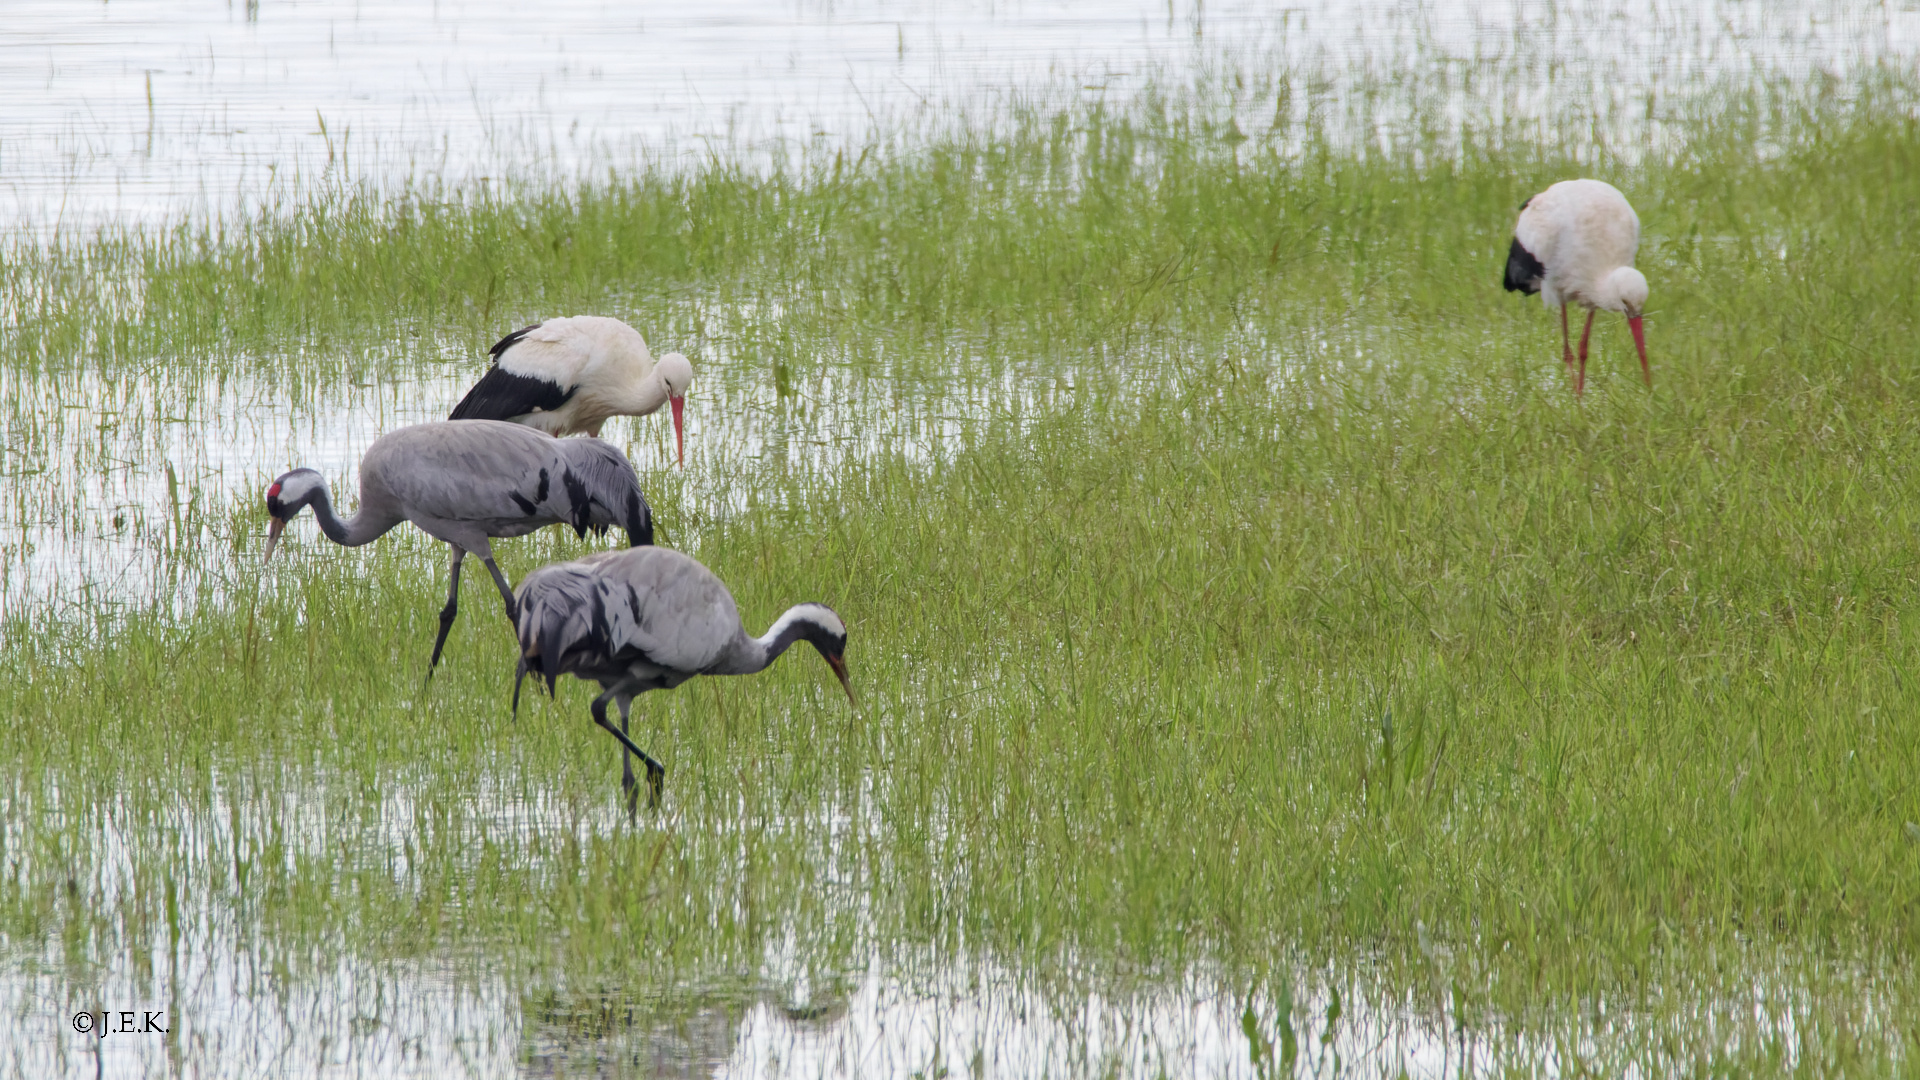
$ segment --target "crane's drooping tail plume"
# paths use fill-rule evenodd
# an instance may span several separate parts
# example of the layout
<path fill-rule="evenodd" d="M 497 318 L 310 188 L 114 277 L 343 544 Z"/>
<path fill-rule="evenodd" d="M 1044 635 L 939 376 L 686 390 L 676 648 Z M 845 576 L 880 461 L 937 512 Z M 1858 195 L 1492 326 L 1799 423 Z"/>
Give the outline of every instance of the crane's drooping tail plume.
<path fill-rule="evenodd" d="M 620 450 L 598 439 L 578 439 L 560 443 L 570 465 L 561 478 L 571 505 L 570 524 L 582 538 L 589 529 L 603 535 L 609 525 L 617 523 L 628 534 L 630 547 L 650 545 L 655 541 L 650 508 L 640 488 L 637 475 L 630 462 Z M 596 503 L 604 513 L 594 512 Z"/>
<path fill-rule="evenodd" d="M 514 695 L 516 711 L 521 679 L 530 672 L 545 680 L 550 695 L 554 691 L 559 675 L 565 672 L 568 655 L 590 651 L 608 653 L 612 629 L 606 618 L 604 595 L 596 579 L 586 568 L 572 563 L 561 563 L 542 568 L 525 578 L 518 593 L 520 608 L 517 630 L 521 659 Z"/>

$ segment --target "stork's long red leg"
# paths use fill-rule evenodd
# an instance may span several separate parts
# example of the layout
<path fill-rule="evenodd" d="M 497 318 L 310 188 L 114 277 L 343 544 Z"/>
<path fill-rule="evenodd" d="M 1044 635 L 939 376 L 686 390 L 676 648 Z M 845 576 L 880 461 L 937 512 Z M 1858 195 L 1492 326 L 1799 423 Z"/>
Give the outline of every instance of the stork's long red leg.
<path fill-rule="evenodd" d="M 1567 308 L 1564 302 L 1561 307 L 1563 330 L 1563 359 L 1566 366 L 1571 370 L 1574 364 L 1573 352 L 1571 347 Z"/>
<path fill-rule="evenodd" d="M 1590 335 L 1595 316 L 1596 310 L 1590 309 L 1584 328 L 1578 351 L 1579 370 L 1576 380 L 1576 394 L 1582 394 L 1584 386 L 1584 371 L 1588 355 Z"/>

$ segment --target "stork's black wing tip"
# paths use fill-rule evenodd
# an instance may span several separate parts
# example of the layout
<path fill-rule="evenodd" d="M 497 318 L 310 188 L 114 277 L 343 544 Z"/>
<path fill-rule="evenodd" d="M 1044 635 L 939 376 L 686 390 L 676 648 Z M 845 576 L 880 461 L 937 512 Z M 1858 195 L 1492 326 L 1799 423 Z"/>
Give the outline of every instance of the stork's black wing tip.
<path fill-rule="evenodd" d="M 507 372 L 496 366 L 490 369 L 474 386 L 448 416 L 452 420 L 475 419 L 506 420 L 538 411 L 552 411 L 561 407 L 573 396 L 576 388 L 565 388 L 550 380 Z"/>
<path fill-rule="evenodd" d="M 544 324 L 540 322 L 536 322 L 507 335 L 489 349 L 489 354 L 497 363 L 503 353 L 525 338 L 527 334 Z"/>
<path fill-rule="evenodd" d="M 1517 236 L 1511 244 L 1504 277 L 1505 290 L 1533 294 L 1538 293 L 1545 273 L 1544 265 L 1521 244 Z"/>

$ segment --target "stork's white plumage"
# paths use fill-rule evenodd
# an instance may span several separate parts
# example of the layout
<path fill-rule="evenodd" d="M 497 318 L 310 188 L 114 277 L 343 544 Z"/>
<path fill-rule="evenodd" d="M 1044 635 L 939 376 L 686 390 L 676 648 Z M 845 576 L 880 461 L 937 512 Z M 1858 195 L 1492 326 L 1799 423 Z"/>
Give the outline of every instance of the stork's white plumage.
<path fill-rule="evenodd" d="M 1523 203 L 1509 254 L 1504 283 L 1507 290 L 1540 295 L 1545 305 L 1561 307 L 1564 359 L 1571 368 L 1575 363 L 1565 305 L 1578 303 L 1590 312 L 1578 348 L 1577 394 L 1584 390 L 1584 372 L 1594 315 L 1601 308 L 1626 315 L 1649 387 L 1651 382 L 1641 317 L 1649 294 L 1645 277 L 1633 267 L 1640 236 L 1638 217 L 1619 190 L 1600 180 L 1581 179 L 1559 182 Z"/>
<path fill-rule="evenodd" d="M 618 319 L 596 316 L 549 319 L 507 335 L 490 350 L 495 363 L 450 414 L 449 420 L 492 419 L 522 424 L 558 437 L 583 433 L 597 437 L 605 420 L 614 415 L 646 416 L 669 403 L 680 461 L 684 464 L 683 415 L 684 396 L 694 375 L 686 356 L 668 352 L 656 363 L 639 332 Z"/>
<path fill-rule="evenodd" d="M 649 690 L 673 688 L 697 675 L 740 675 L 763 671 L 791 645 L 806 640 L 825 657 L 852 701 L 853 695 L 844 658 L 848 629 L 834 611 L 820 604 L 799 604 L 787 610 L 761 638 L 747 635 L 730 592 L 712 572 L 688 555 L 662 548 L 646 547 L 591 555 L 578 560 L 547 565 L 525 576 L 517 591 L 517 627 L 522 652 L 513 698 L 516 713 L 522 677 L 531 672 L 546 679 L 549 691 L 562 673 L 599 682 L 604 691 L 590 705 L 594 720 L 623 744 L 623 785 L 632 799 L 637 794 L 629 755 L 637 756 L 647 765 L 650 802 L 657 806 L 665 769 L 631 740 L 627 728 L 632 698 Z M 616 730 L 605 716 L 608 700 L 617 701 L 622 719 Z"/>

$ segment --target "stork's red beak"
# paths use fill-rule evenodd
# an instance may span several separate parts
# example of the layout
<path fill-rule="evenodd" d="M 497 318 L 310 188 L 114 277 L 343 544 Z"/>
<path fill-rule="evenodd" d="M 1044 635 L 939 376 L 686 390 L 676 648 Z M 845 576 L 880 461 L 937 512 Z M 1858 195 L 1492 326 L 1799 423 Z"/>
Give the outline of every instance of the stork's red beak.
<path fill-rule="evenodd" d="M 669 401 L 671 412 L 671 417 L 675 432 L 679 466 L 684 469 L 684 448 L 683 423 L 684 395 L 670 397 Z"/>
<path fill-rule="evenodd" d="M 1642 316 L 1629 316 L 1628 322 L 1630 330 L 1636 344 L 1643 369 L 1643 375 L 1647 385 L 1651 387 L 1651 377 L 1642 321 Z"/>
<path fill-rule="evenodd" d="M 827 656 L 827 661 L 835 673 L 848 696 L 850 703 L 857 708 L 857 699 L 851 684 L 844 656 Z"/>
<path fill-rule="evenodd" d="M 272 555 L 278 540 L 287 523 L 285 519 L 274 517 L 271 522 L 263 563 L 270 561 Z"/>

